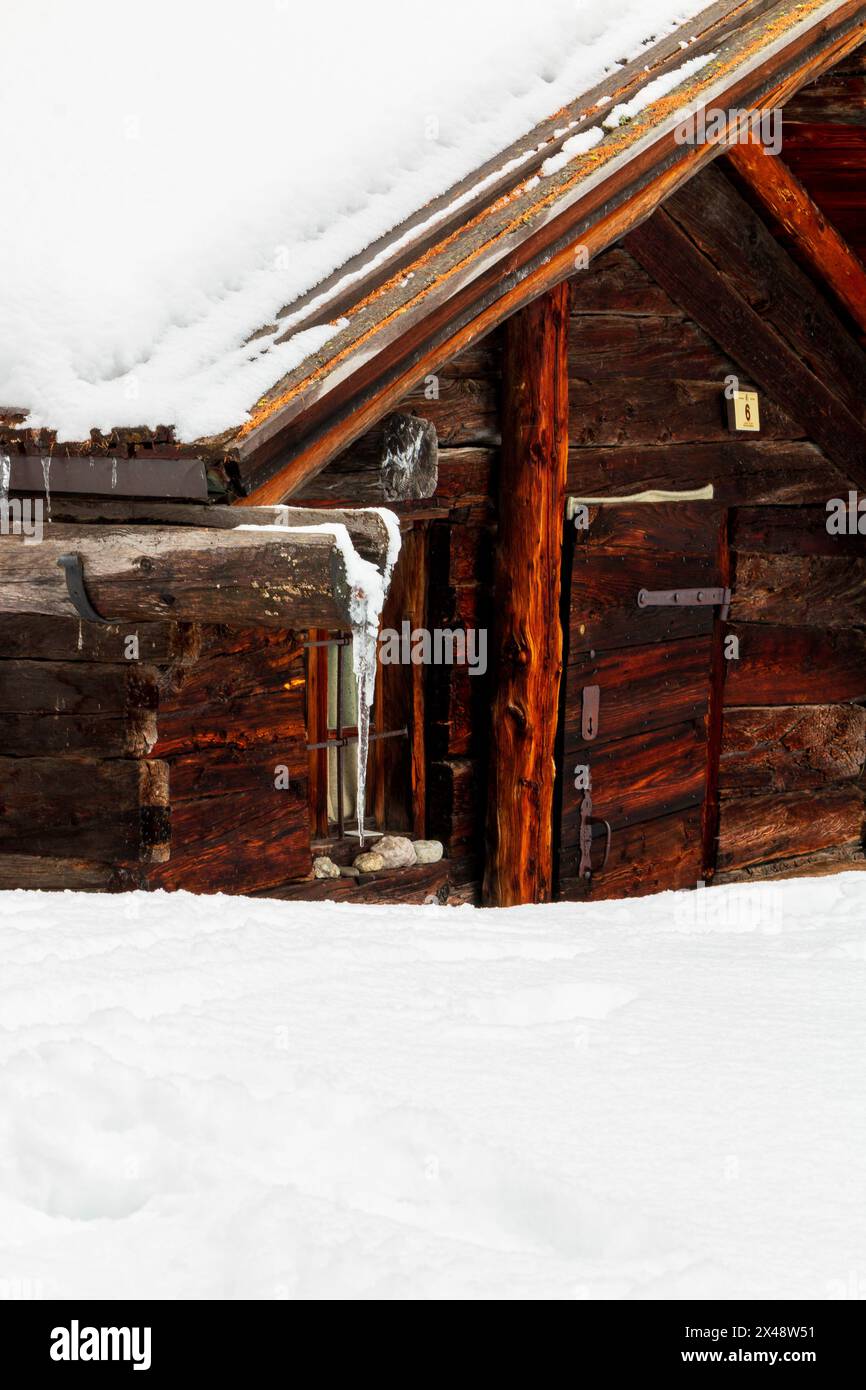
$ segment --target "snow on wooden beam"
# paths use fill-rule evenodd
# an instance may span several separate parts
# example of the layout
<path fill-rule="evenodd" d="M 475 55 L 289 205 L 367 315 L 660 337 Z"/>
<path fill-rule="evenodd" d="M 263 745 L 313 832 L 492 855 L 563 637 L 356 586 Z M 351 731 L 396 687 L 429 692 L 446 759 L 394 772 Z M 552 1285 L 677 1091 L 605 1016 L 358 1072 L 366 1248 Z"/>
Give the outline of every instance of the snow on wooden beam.
<path fill-rule="evenodd" d="M 319 627 L 331 630 L 352 627 L 361 611 L 378 618 L 398 544 L 396 522 L 384 513 L 323 513 L 281 508 L 233 513 L 234 527 L 212 523 L 208 526 L 94 526 L 51 523 L 39 544 L 24 534 L 0 535 L 0 613 L 35 613 L 60 616 L 75 616 L 61 556 L 80 556 L 89 603 L 105 619 L 137 622 L 158 619 L 295 628 Z M 344 520 L 349 519 L 358 547 Z"/>

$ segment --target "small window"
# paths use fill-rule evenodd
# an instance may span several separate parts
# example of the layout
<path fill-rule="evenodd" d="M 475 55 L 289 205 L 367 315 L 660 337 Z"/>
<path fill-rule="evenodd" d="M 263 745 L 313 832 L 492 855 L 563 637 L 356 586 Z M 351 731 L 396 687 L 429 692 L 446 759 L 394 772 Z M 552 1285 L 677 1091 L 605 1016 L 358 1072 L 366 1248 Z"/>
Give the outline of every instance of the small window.
<path fill-rule="evenodd" d="M 358 789 L 357 758 L 357 684 L 353 669 L 351 634 L 345 633 L 310 632 L 308 644 L 307 710 L 308 750 L 310 757 L 310 799 L 314 836 L 339 839 L 356 834 Z M 404 750 L 407 777 L 411 776 L 408 727 L 378 729 L 376 719 L 381 706 L 381 669 L 377 677 L 377 699 L 372 713 L 365 804 L 364 826 L 373 832 L 401 828 L 387 825 L 387 801 L 381 794 L 379 745 L 385 740 L 399 741 Z"/>

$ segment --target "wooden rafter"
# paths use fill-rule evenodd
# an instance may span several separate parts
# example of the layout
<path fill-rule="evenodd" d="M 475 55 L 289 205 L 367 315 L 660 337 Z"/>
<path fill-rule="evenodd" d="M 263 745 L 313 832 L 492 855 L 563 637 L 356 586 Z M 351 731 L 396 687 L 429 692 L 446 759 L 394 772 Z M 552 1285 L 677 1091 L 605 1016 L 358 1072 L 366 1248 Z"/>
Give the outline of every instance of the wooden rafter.
<path fill-rule="evenodd" d="M 866 268 L 845 240 L 819 209 L 801 183 L 781 159 L 767 154 L 759 142 L 752 140 L 731 146 L 728 158 L 739 176 L 745 181 L 769 218 L 789 236 L 802 259 L 844 307 L 860 330 L 866 334 Z"/>
<path fill-rule="evenodd" d="M 228 445 L 248 504 L 275 503 L 290 495 L 399 402 L 420 379 L 575 270 L 575 243 L 593 257 L 652 213 L 655 207 L 720 151 L 719 144 L 687 145 L 676 140 L 679 108 L 753 109 L 783 104 L 805 83 L 847 55 L 866 37 L 866 0 L 837 4 L 792 4 L 786 0 L 748 19 L 705 74 L 646 111 L 554 178 L 530 180 L 509 198 L 500 198 L 422 258 L 410 276 L 403 275 L 359 304 L 319 359 L 306 362 L 262 399 L 246 427 Z"/>

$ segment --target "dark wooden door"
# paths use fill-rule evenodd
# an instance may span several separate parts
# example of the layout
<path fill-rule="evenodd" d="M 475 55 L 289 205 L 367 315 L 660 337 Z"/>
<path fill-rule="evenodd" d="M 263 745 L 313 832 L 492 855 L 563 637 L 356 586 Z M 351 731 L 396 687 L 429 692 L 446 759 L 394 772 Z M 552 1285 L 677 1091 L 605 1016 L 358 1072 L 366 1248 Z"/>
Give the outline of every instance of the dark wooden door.
<path fill-rule="evenodd" d="M 639 606 L 638 592 L 724 588 L 723 509 L 711 503 L 675 502 L 590 505 L 583 530 L 566 523 L 565 578 L 567 598 L 566 665 L 559 746 L 559 882 L 561 898 L 610 898 L 692 886 L 704 879 L 712 853 L 717 746 L 714 725 L 719 715 L 711 691 L 720 674 L 720 606 Z M 592 855 L 581 854 L 581 810 L 592 837 Z M 591 817 L 584 799 L 590 781 Z"/>

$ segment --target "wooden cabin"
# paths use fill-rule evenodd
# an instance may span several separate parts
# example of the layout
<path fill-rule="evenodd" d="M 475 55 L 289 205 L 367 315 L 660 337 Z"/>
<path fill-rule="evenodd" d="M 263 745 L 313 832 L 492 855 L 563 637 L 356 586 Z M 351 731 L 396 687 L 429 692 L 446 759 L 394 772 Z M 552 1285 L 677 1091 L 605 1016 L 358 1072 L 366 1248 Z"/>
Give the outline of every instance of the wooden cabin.
<path fill-rule="evenodd" d="M 179 444 L 170 430 L 123 430 L 71 442 L 26 426 L 27 401 L 8 405 L 0 422 L 10 504 L 51 500 L 41 545 L 18 533 L 0 536 L 0 888 L 163 889 L 371 901 L 513 903 L 621 897 L 709 884 L 864 867 L 866 728 L 866 2 L 714 4 L 687 27 L 690 53 L 715 55 L 691 77 L 645 103 L 639 93 L 682 63 L 682 34 L 672 34 L 441 198 L 290 309 L 296 323 L 340 322 L 340 330 L 264 395 L 233 433 Z M 356 856 L 358 706 L 351 661 L 353 577 L 326 523 L 345 525 L 357 553 L 387 576 L 389 533 L 381 508 L 398 517 L 402 540 L 380 623 L 404 644 L 378 671 L 363 818 L 368 831 L 442 842 L 441 860 L 328 879 L 312 875 L 317 855 L 349 867 Z M 765 153 L 756 118 L 781 111 L 781 151 Z M 713 136 L 683 139 L 684 109 Z M 409 657 L 416 632 L 429 636 L 429 651 Z"/>

